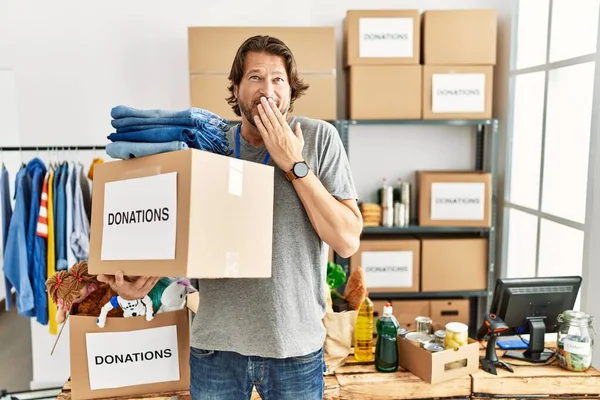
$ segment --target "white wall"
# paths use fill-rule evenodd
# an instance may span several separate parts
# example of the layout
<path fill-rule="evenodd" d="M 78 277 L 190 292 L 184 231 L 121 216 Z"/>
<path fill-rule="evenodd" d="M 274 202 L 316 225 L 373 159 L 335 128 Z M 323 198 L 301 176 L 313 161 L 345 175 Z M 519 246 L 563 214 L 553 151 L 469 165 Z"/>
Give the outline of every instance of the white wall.
<path fill-rule="evenodd" d="M 75 1 L 36 2 L 29 0 L 10 0 L 0 3 L 0 70 L 13 71 L 15 79 L 18 126 L 0 132 L 0 146 L 14 145 L 31 146 L 64 146 L 104 144 L 111 130 L 109 111 L 115 104 L 125 104 L 141 108 L 183 109 L 189 106 L 187 42 L 187 26 L 336 26 L 338 39 L 339 95 L 339 112 L 342 117 L 345 106 L 344 76 L 341 66 L 342 21 L 347 9 L 394 9 L 400 6 L 397 0 L 317 0 L 295 1 L 267 0 L 259 2 L 231 1 L 200 2 L 196 1 L 167 2 L 154 0 L 118 2 L 113 0 L 90 3 Z M 434 167 L 469 168 L 473 166 L 474 137 L 467 128 L 437 128 L 431 131 L 409 127 L 357 127 L 351 129 L 350 140 L 351 159 L 361 197 L 369 198 L 383 176 L 394 181 L 398 176 L 410 175 L 415 169 Z M 68 337 L 64 334 L 54 356 L 50 359 L 49 352 L 55 338 L 47 334 L 47 329 L 32 321 L 34 369 L 32 387 L 59 385 L 69 376 Z M 405 0 L 400 4 L 404 9 L 469 8 L 497 8 L 503 4 L 503 0 Z M 433 138 L 439 154 L 433 158 L 427 156 L 427 149 L 419 139 L 426 135 Z M 19 154 L 11 154 L 13 175 L 20 160 Z M 0 113 L 0 127 L 5 126 Z"/>

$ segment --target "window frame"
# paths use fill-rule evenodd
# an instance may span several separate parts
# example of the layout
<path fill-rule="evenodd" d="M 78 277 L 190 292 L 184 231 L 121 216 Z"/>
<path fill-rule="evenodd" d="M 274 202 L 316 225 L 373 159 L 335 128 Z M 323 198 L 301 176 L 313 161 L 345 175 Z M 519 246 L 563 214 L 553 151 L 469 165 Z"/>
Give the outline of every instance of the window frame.
<path fill-rule="evenodd" d="M 517 0 L 513 4 L 509 68 L 508 75 L 508 91 L 504 192 L 500 203 L 503 217 L 499 276 L 506 277 L 508 256 L 508 238 L 510 227 L 509 209 L 515 209 L 537 217 L 535 263 L 535 276 L 539 275 L 540 244 L 541 224 L 542 218 L 582 231 L 584 235 L 582 275 L 583 279 L 580 295 L 582 309 L 591 314 L 600 315 L 600 291 L 595 290 L 594 283 L 600 283 L 600 267 L 594 271 L 593 265 L 600 263 L 600 212 L 593 216 L 594 202 L 600 202 L 600 164 L 598 155 L 600 155 L 600 87 L 600 11 L 598 17 L 596 53 L 553 62 L 549 61 L 551 44 L 553 0 L 549 0 L 548 24 L 545 60 L 544 64 L 517 69 L 517 59 L 519 2 L 529 0 Z M 592 109 L 590 133 L 585 222 L 581 223 L 550 214 L 541 211 L 543 188 L 545 152 L 548 87 L 550 71 L 564 67 L 582 64 L 588 62 L 595 62 L 594 73 Z M 512 146 L 514 129 L 515 81 L 517 76 L 541 71 L 545 73 L 544 84 L 542 134 L 542 152 L 540 162 L 540 177 L 537 210 L 510 202 L 510 196 L 512 165 Z M 595 363 L 600 364 L 600 351 L 595 358 Z"/>

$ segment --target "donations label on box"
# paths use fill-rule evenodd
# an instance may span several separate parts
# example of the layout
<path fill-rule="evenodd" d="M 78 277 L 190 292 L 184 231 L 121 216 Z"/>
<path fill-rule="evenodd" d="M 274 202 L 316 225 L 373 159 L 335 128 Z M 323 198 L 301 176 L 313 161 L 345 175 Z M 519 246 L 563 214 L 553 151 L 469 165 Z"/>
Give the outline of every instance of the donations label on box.
<path fill-rule="evenodd" d="M 485 111 L 485 97 L 486 78 L 485 74 L 473 73 L 451 73 L 447 74 L 433 74 L 432 79 L 432 113 L 473 113 Z"/>
<path fill-rule="evenodd" d="M 408 287 L 413 285 L 413 251 L 364 251 L 361 257 L 361 261 L 365 276 L 366 288 Z"/>
<path fill-rule="evenodd" d="M 394 57 L 405 58 L 409 58 L 413 57 L 414 47 L 414 22 L 413 18 L 397 18 L 393 17 L 387 18 L 380 17 L 374 18 L 359 18 L 359 57 L 364 58 L 390 58 Z"/>
<path fill-rule="evenodd" d="M 164 382 L 178 381 L 180 377 L 177 331 L 177 326 L 172 325 L 126 332 L 86 333 L 86 344 L 90 389 L 95 390 Z"/>
<path fill-rule="evenodd" d="M 431 220 L 483 220 L 485 216 L 485 183 L 481 182 L 437 182 L 431 184 Z"/>
<path fill-rule="evenodd" d="M 177 218 L 177 172 L 171 172 L 152 176 L 109 182 L 105 183 L 105 190 L 101 260 L 171 260 L 175 258 Z"/>

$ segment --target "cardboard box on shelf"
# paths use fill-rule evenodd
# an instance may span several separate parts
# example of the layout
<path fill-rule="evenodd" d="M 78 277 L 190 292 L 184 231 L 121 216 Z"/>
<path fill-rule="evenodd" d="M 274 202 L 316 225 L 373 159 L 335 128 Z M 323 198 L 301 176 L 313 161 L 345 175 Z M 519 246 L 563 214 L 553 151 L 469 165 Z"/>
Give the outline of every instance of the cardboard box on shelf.
<path fill-rule="evenodd" d="M 347 78 L 349 98 L 348 103 L 348 114 L 350 119 L 422 119 L 422 67 L 418 65 L 354 65 L 349 68 Z"/>
<path fill-rule="evenodd" d="M 367 289 L 370 293 L 385 292 L 418 292 L 420 280 L 420 242 L 416 239 L 396 239 L 394 240 L 361 240 L 359 249 L 350 259 L 350 273 L 359 266 L 363 268 Z"/>
<path fill-rule="evenodd" d="M 418 10 L 349 10 L 343 22 L 344 36 L 344 63 L 346 67 L 356 65 L 409 64 L 419 64 L 421 49 L 420 16 Z"/>
<path fill-rule="evenodd" d="M 192 278 L 255 278 L 271 276 L 274 167 L 194 149 L 188 149 L 127 160 L 115 161 L 97 165 L 95 169 L 88 269 L 91 274 L 113 274 L 120 269 L 125 275 L 144 276 L 178 276 Z"/>
<path fill-rule="evenodd" d="M 485 290 L 487 286 L 488 266 L 488 238 L 442 238 L 438 239 L 424 238 L 421 241 L 421 290 L 425 292 L 434 291 L 471 291 Z"/>
<path fill-rule="evenodd" d="M 457 350 L 445 350 L 437 352 L 430 352 L 424 349 L 417 343 L 412 342 L 406 339 L 398 339 L 398 348 L 399 366 L 411 372 L 426 382 L 434 384 L 446 381 L 477 372 L 479 368 L 479 342 L 469 339 L 469 344 L 458 348 Z"/>
<path fill-rule="evenodd" d="M 423 119 L 485 119 L 492 118 L 493 88 L 494 66 L 438 66 L 424 65 L 423 70 L 423 92 L 422 96 L 423 106 Z"/>
<path fill-rule="evenodd" d="M 430 65 L 496 65 L 497 35 L 497 11 L 493 9 L 472 9 L 470 10 L 427 10 L 422 14 L 423 38 L 423 64 Z"/>
<path fill-rule="evenodd" d="M 190 375 L 189 364 L 190 339 L 188 309 L 156 314 L 152 321 L 146 321 L 145 317 L 108 318 L 104 328 L 99 328 L 96 324 L 96 317 L 73 315 L 69 316 L 71 383 L 71 395 L 74 400 L 78 400 L 142 395 L 160 392 L 189 390 Z"/>
<path fill-rule="evenodd" d="M 469 325 L 470 320 L 469 307 L 469 299 L 451 299 L 447 300 L 431 300 L 430 303 L 431 317 L 434 330 L 444 330 L 447 323 L 454 322 L 460 322 Z"/>
<path fill-rule="evenodd" d="M 239 121 L 240 117 L 235 115 L 225 100 L 229 95 L 227 88 L 230 84 L 228 77 L 238 48 L 249 38 L 256 35 L 270 35 L 282 40 L 290 49 L 294 55 L 300 77 L 310 86 L 306 93 L 295 103 L 292 114 L 326 120 L 333 120 L 337 119 L 336 56 L 336 45 L 334 27 L 189 27 L 188 32 L 188 42 L 191 106 L 209 109 L 224 118 L 234 121 Z"/>
<path fill-rule="evenodd" d="M 491 174 L 487 172 L 473 171 L 417 171 L 418 215 L 418 222 L 420 226 L 451 226 L 474 227 L 489 227 L 491 223 Z"/>
<path fill-rule="evenodd" d="M 376 321 L 383 313 L 383 308 L 386 303 L 390 302 L 392 306 L 392 312 L 398 321 L 401 328 L 404 328 L 410 331 L 416 329 L 415 323 L 415 319 L 420 316 L 430 316 L 430 300 L 393 300 L 373 300 L 374 306 L 374 320 Z M 376 334 L 376 328 L 374 324 L 374 331 Z"/>

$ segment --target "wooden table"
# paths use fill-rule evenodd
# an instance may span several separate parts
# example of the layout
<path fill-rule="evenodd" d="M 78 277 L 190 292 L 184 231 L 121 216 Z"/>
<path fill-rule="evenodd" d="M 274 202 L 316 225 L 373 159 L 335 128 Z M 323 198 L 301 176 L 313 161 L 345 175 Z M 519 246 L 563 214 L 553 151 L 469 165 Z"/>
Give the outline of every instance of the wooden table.
<path fill-rule="evenodd" d="M 334 375 L 325 377 L 326 388 L 324 400 L 362 400 L 371 399 L 376 400 L 409 399 L 461 399 L 484 400 L 497 397 L 532 400 L 537 398 L 571 400 L 586 398 L 588 400 L 600 400 L 600 372 L 593 368 L 583 373 L 570 372 L 561 368 L 556 361 L 549 365 L 540 366 L 524 365 L 513 365 L 514 373 L 500 369 L 497 376 L 489 374 L 481 370 L 474 374 L 433 385 L 425 382 L 411 373 L 403 370 L 393 373 L 378 373 L 373 364 L 356 362 L 352 356 L 348 356 L 345 364 L 337 369 Z M 190 400 L 189 392 L 168 392 L 130 398 L 114 398 L 109 400 L 138 400 L 151 398 L 158 400 Z M 70 381 L 56 399 L 61 400 L 71 400 Z M 260 399 L 257 393 L 253 391 L 252 400 Z"/>

